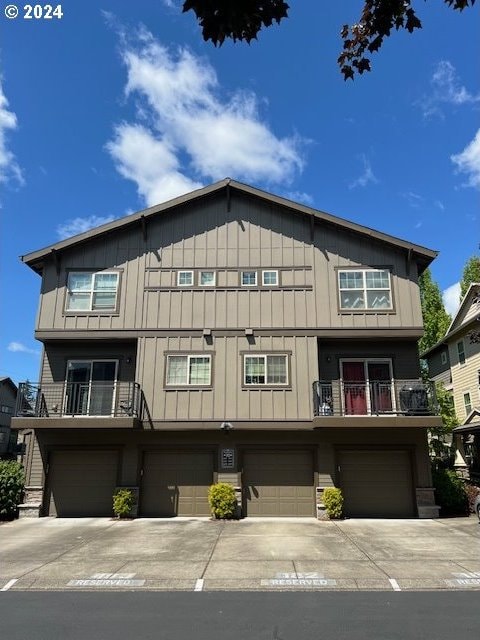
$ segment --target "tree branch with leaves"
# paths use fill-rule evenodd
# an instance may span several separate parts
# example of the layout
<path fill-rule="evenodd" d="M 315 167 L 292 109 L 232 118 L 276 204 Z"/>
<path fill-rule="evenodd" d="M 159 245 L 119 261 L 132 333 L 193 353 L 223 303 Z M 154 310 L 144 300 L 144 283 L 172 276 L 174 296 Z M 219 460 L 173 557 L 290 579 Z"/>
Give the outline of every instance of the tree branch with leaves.
<path fill-rule="evenodd" d="M 371 69 L 369 54 L 376 52 L 380 49 L 385 39 L 391 35 L 392 30 L 404 29 L 410 33 L 423 27 L 413 7 L 413 0 L 364 0 L 363 8 L 358 21 L 352 25 L 345 24 L 340 31 L 343 42 L 343 50 L 338 58 L 338 63 L 345 80 L 354 78 L 355 74 L 362 74 Z M 250 42 L 255 39 L 262 28 L 267 28 L 275 23 L 279 23 L 288 16 L 289 5 L 282 0 L 185 0 L 183 4 L 183 12 L 193 11 L 201 27 L 204 40 L 210 41 L 216 46 L 220 46 L 227 40 Z M 475 0 L 443 0 L 449 7 L 460 12 L 466 8 L 475 4 Z"/>

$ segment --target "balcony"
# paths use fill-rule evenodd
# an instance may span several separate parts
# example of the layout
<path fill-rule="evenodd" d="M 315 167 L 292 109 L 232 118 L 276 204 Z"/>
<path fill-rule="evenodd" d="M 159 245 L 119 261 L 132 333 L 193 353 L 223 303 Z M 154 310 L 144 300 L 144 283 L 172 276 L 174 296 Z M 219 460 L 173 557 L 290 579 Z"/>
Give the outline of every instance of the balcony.
<path fill-rule="evenodd" d="M 118 428 L 139 426 L 145 410 L 143 394 L 138 383 L 114 381 L 115 382 L 67 382 L 43 384 L 31 383 L 20 383 L 12 426 L 16 428 L 54 428 L 63 427 L 88 428 Z"/>
<path fill-rule="evenodd" d="M 431 381 L 416 380 L 372 381 L 368 382 L 318 381 L 313 382 L 314 426 L 353 426 L 358 425 L 375 427 L 380 426 L 391 426 L 434 427 L 442 425 L 435 390 L 435 384 Z"/>

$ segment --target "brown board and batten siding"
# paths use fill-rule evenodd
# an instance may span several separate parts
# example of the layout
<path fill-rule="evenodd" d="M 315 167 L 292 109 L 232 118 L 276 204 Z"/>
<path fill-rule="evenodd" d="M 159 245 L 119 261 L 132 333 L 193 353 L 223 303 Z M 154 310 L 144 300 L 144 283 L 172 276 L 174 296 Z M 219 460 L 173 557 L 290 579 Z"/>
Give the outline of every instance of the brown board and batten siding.
<path fill-rule="evenodd" d="M 79 361 L 86 360 L 118 360 L 117 381 L 122 382 L 135 382 L 136 360 L 136 342 L 107 342 L 103 341 L 95 342 L 83 341 L 85 342 L 53 343 L 48 343 L 44 351 L 42 366 L 42 384 L 58 383 L 65 382 L 67 362 L 71 360 Z"/>
<path fill-rule="evenodd" d="M 200 337 L 147 337 L 139 339 L 139 344 L 137 377 L 147 400 L 152 417 L 157 420 L 224 420 L 229 418 L 241 420 L 312 420 L 312 383 L 316 378 L 318 369 L 317 358 L 317 337 L 295 336 L 261 336 L 249 341 L 246 336 L 230 336 L 216 337 L 212 345 L 207 345 L 204 338 Z M 212 386 L 204 389 L 172 388 L 165 387 L 165 359 L 168 352 L 179 353 L 210 353 L 212 357 Z M 242 386 L 243 366 L 243 354 L 248 353 L 272 353 L 287 353 L 289 364 L 289 383 L 287 387 L 246 388 Z"/>
<path fill-rule="evenodd" d="M 315 222 L 313 236 L 309 218 L 276 205 L 234 192 L 229 211 L 223 194 L 190 203 L 148 220 L 145 241 L 140 226 L 121 229 L 63 251 L 56 266 L 52 259 L 45 263 L 37 330 L 85 330 L 211 328 L 242 328 L 249 326 L 260 328 L 384 328 L 421 327 L 421 317 L 416 265 L 408 259 L 406 250 L 360 235 L 321 221 Z M 338 267 L 389 267 L 392 273 L 393 310 L 362 313 L 338 312 Z M 117 269 L 121 275 L 118 313 L 65 313 L 65 300 L 67 272 L 76 269 Z M 202 269 L 218 270 L 218 285 L 211 288 L 180 288 L 176 286 L 176 269 L 197 270 Z M 238 285 L 241 269 L 257 269 L 260 280 L 262 269 L 279 269 L 279 287 L 254 287 L 247 289 Z"/>

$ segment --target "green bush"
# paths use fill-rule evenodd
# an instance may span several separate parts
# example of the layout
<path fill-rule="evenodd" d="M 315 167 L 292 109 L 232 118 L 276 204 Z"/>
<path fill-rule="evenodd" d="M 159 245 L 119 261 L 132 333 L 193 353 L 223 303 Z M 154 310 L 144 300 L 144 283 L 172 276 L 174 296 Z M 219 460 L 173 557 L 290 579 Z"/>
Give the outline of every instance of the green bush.
<path fill-rule="evenodd" d="M 440 512 L 442 516 L 457 515 L 467 515 L 469 512 L 468 498 L 464 481 L 458 477 L 454 470 L 438 468 L 432 471 L 433 486 L 435 487 L 436 502 L 441 508 Z"/>
<path fill-rule="evenodd" d="M 129 489 L 123 488 L 125 489 L 118 489 L 115 493 L 113 497 L 113 510 L 115 515 L 119 518 L 125 518 L 130 516 L 133 507 L 135 503 L 135 497 L 132 491 Z"/>
<path fill-rule="evenodd" d="M 13 519 L 16 515 L 18 505 L 21 501 L 25 483 L 25 477 L 23 468 L 21 464 L 15 461 L 0 461 L 0 519 Z"/>
<path fill-rule="evenodd" d="M 344 502 L 342 493 L 339 488 L 331 487 L 326 487 L 323 492 L 322 499 L 325 506 L 326 512 L 330 519 L 338 519 L 342 518 L 343 514 L 343 502 Z"/>
<path fill-rule="evenodd" d="M 210 486 L 208 494 L 208 499 L 212 514 L 217 519 L 231 519 L 235 516 L 237 505 L 234 486 L 226 483 L 218 483 Z"/>

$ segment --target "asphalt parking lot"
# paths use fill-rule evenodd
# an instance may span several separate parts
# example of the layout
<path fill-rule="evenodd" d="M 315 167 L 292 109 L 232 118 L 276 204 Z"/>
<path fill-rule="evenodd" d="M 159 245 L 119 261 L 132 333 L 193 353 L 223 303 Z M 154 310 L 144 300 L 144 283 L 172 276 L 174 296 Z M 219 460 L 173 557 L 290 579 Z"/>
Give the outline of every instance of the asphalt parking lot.
<path fill-rule="evenodd" d="M 187 518 L 117 521 L 106 518 L 58 519 L 50 518 L 26 519 L 0 525 L 0 591 L 57 590 L 177 590 L 188 591 L 249 590 L 353 590 L 407 591 L 418 590 L 480 590 L 480 527 L 476 517 L 432 520 L 392 520 L 354 519 L 336 522 L 320 522 L 313 519 L 247 519 L 236 523 Z"/>

